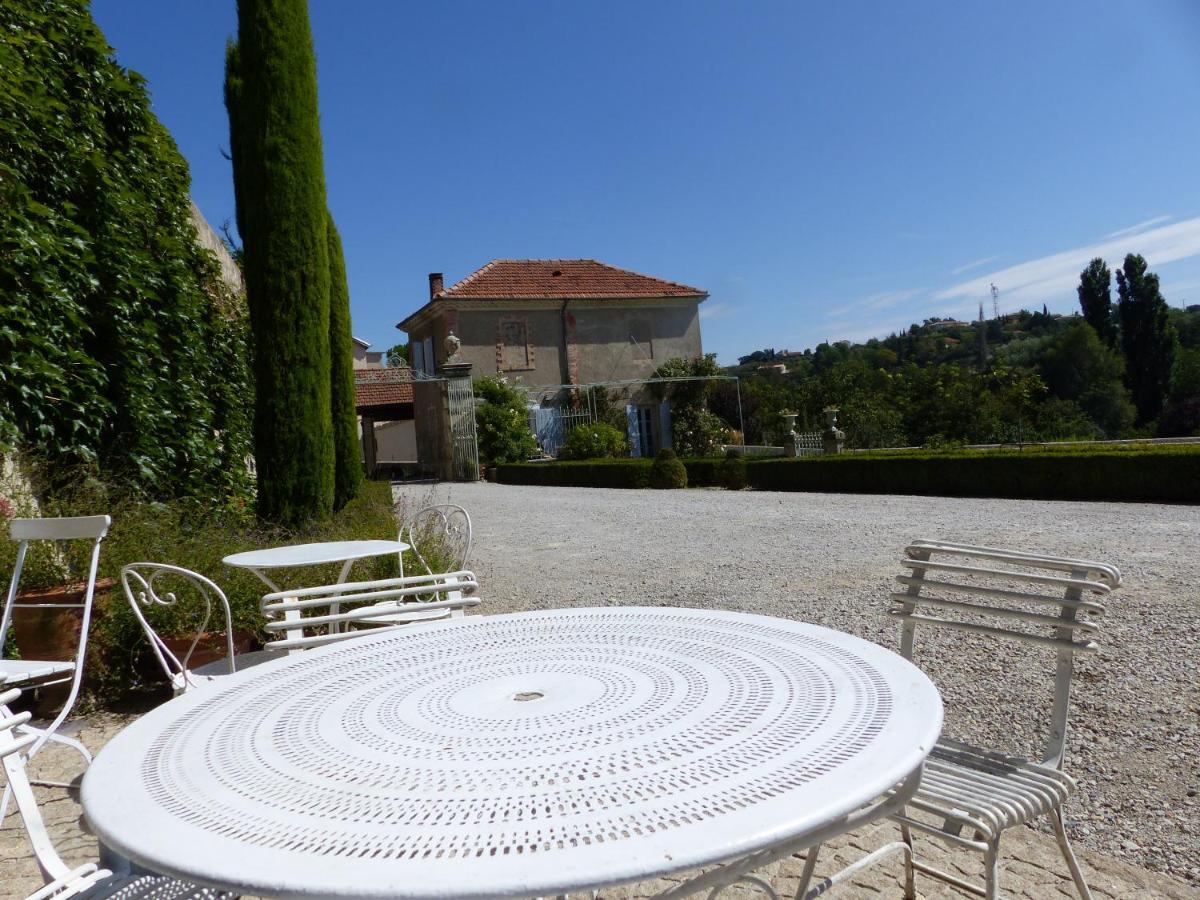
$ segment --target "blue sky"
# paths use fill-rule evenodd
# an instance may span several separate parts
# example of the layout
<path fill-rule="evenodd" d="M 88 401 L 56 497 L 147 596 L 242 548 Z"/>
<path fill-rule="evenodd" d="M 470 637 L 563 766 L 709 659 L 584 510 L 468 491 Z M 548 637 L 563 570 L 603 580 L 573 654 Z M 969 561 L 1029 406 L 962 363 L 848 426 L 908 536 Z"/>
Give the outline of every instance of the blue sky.
<path fill-rule="evenodd" d="M 1162 278 L 1168 302 L 1200 303 L 1200 6 L 1187 0 L 1038 0 L 910 2 L 492 2 L 396 3 L 385 0 L 311 0 L 329 200 L 345 242 L 355 333 L 381 349 L 404 339 L 393 325 L 425 301 L 429 271 L 443 271 L 449 285 L 496 257 L 588 257 L 705 288 L 703 343 L 725 363 L 760 347 L 801 349 L 827 339 L 879 337 L 930 316 L 971 316 L 996 282 L 1003 312 L 1047 303 L 1053 312 L 1074 309 L 1077 272 L 1096 254 L 1117 265 L 1126 252 L 1142 252 Z M 234 1 L 93 0 L 93 12 L 121 62 L 148 77 L 156 112 L 171 130 L 192 167 L 194 198 L 214 227 L 234 216 L 222 82 L 224 43 L 237 30 Z"/>

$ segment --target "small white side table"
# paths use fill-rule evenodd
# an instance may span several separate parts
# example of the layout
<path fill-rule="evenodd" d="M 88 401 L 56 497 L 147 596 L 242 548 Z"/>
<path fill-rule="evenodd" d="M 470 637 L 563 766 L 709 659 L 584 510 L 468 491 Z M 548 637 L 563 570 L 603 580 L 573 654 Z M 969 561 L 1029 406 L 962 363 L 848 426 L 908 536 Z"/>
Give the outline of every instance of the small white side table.
<path fill-rule="evenodd" d="M 266 570 L 296 568 L 335 563 L 343 563 L 336 583 L 341 584 L 345 582 L 354 563 L 358 560 L 394 554 L 398 555 L 410 548 L 409 544 L 396 540 L 356 540 L 352 541 L 324 542 L 291 545 L 237 553 L 224 557 L 222 561 L 227 565 L 252 571 L 273 592 L 283 590 L 266 575 Z M 299 612 L 288 612 L 286 619 L 299 618 Z"/>

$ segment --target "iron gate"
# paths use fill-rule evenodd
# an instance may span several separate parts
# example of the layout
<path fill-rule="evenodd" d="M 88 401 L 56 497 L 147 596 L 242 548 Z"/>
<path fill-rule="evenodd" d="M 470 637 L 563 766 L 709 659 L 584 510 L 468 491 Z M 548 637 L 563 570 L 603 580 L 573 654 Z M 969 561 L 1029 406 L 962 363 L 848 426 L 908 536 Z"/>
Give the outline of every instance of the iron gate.
<path fill-rule="evenodd" d="M 473 481 L 478 479 L 479 468 L 475 416 L 475 401 L 471 378 L 447 378 L 447 392 L 453 467 L 453 477 L 457 480 Z"/>

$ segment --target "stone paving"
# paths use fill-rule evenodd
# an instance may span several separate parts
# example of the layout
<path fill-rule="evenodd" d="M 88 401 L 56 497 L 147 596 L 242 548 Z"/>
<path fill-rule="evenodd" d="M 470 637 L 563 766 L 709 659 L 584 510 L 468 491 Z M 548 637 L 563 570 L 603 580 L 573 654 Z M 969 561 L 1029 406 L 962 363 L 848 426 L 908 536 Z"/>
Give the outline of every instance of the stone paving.
<path fill-rule="evenodd" d="M 1006 833 L 1001 880 L 1004 896 L 1036 899 L 1076 896 L 1053 838 L 1024 827 Z M 1096 898 L 1169 898 L 1179 900 L 1200 898 L 1200 890 L 1174 878 L 1145 870 L 1083 850 L 1078 856 Z M 79 865 L 97 858 L 96 840 L 85 829 L 76 791 L 53 788 L 35 788 L 57 849 L 69 865 Z M 20 900 L 40 887 L 42 883 L 18 816 L 11 810 L 0 829 L 0 900 Z M 878 824 L 846 836 L 823 848 L 817 870 L 818 877 L 841 867 L 870 850 L 897 838 L 899 831 L 889 824 Z M 857 900 L 902 896 L 902 864 L 897 856 L 833 891 L 834 896 Z M 44 779 L 78 783 L 82 762 L 75 752 L 51 744 L 33 760 L 32 773 Z M 103 713 L 70 722 L 67 727 L 95 753 L 133 717 Z M 932 864 L 974 880 L 980 876 L 979 858 L 918 839 L 918 851 Z M 794 856 L 756 873 L 770 881 L 785 897 L 795 887 L 804 861 Z M 600 892 L 602 898 L 643 898 L 673 885 L 669 879 Z M 918 895 L 929 900 L 964 896 L 958 892 L 918 874 Z M 722 896 L 734 898 L 767 896 L 757 888 L 736 886 Z"/>

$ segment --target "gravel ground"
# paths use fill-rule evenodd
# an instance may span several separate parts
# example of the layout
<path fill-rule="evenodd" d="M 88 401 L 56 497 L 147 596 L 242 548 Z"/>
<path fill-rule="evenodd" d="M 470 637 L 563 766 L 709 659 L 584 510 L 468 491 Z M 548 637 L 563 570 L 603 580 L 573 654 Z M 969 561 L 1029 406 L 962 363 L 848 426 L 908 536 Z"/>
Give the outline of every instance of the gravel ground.
<path fill-rule="evenodd" d="M 792 618 L 840 629 L 894 648 L 899 630 L 883 611 L 904 544 L 916 538 L 950 538 L 977 544 L 1028 548 L 1113 562 L 1123 571 L 1124 587 L 1109 600 L 1100 653 L 1078 658 L 1067 768 L 1081 783 L 1070 809 L 1072 837 L 1080 846 L 1200 883 L 1200 509 L 1183 506 L 694 490 L 669 492 L 503 486 L 484 484 L 399 487 L 403 503 L 458 502 L 471 510 L 477 543 L 472 566 L 481 580 L 484 612 L 629 603 L 733 609 Z M 1034 756 L 1041 744 L 1053 677 L 1053 658 L 1041 649 L 951 632 L 918 639 L 918 661 L 938 683 L 947 705 L 946 734 Z"/>

